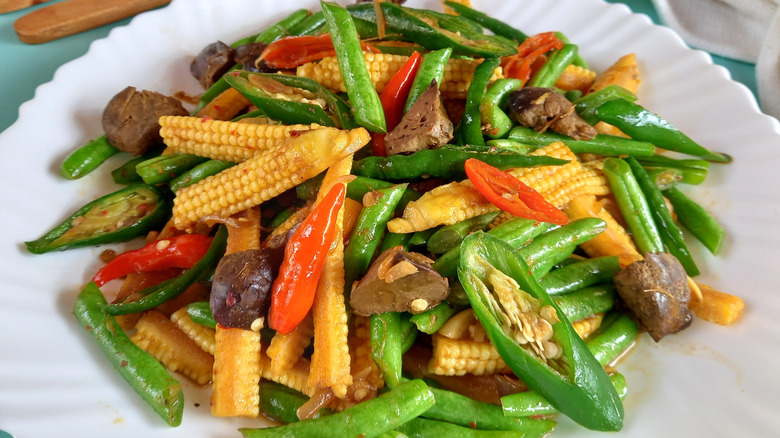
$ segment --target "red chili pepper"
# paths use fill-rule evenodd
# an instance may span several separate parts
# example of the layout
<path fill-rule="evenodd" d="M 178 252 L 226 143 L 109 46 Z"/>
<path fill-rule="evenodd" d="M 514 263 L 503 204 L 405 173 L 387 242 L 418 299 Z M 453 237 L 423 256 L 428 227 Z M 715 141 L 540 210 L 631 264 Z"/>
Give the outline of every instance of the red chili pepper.
<path fill-rule="evenodd" d="M 475 187 L 484 197 L 498 208 L 511 214 L 519 217 L 562 225 L 568 224 L 568 218 L 563 212 L 546 201 L 543 196 L 510 174 L 474 158 L 465 161 L 465 170 L 468 177 Z"/>
<path fill-rule="evenodd" d="M 157 271 L 170 268 L 191 268 L 207 252 L 213 237 L 196 234 L 184 234 L 178 236 L 154 241 L 139 249 L 125 252 L 119 255 L 97 272 L 92 280 L 100 287 L 110 281 L 134 272 Z"/>
<path fill-rule="evenodd" d="M 532 67 L 538 59 L 548 52 L 554 49 L 561 49 L 564 44 L 556 35 L 555 32 L 546 32 L 531 36 L 524 41 L 518 48 L 518 54 L 502 58 L 502 67 L 504 76 L 519 79 L 525 83 L 531 77 Z"/>
<path fill-rule="evenodd" d="M 305 63 L 336 55 L 330 34 L 327 33 L 319 36 L 297 36 L 281 38 L 267 46 L 260 55 L 260 59 L 264 60 L 270 67 L 281 69 L 289 69 L 294 68 Z M 364 51 L 376 51 L 375 49 L 361 41 L 361 45 Z"/>
<path fill-rule="evenodd" d="M 319 279 L 328 251 L 337 235 L 337 219 L 338 213 L 345 200 L 346 188 L 345 184 L 335 184 L 319 204 L 300 225 L 290 238 L 285 249 L 285 256 L 277 276 L 273 284 L 268 320 L 270 327 L 280 333 L 288 334 L 304 319 L 312 306 Z"/>
<path fill-rule="evenodd" d="M 388 82 L 380 96 L 380 100 L 385 114 L 385 118 L 388 132 L 395 128 L 400 122 L 403 116 L 404 107 L 421 61 L 421 57 L 420 53 L 415 51 L 412 54 L 401 68 Z M 387 154 L 384 142 L 385 134 L 372 133 L 372 149 L 375 156 L 386 156 Z"/>

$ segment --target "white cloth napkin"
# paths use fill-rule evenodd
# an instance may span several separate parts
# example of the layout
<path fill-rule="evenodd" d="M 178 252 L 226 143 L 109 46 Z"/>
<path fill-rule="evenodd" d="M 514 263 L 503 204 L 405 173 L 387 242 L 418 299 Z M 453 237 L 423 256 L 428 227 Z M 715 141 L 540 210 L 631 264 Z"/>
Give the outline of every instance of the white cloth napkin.
<path fill-rule="evenodd" d="M 780 0 L 652 0 L 662 20 L 679 33 L 690 45 L 724 57 L 755 63 L 758 88 L 759 100 L 764 112 L 780 119 Z"/>

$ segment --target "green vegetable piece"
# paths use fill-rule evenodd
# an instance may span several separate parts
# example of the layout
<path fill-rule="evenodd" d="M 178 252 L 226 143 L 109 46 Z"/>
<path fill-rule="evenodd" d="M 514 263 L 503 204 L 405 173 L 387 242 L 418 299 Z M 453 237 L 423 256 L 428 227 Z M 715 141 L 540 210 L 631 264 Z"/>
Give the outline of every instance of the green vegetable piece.
<path fill-rule="evenodd" d="M 134 184 L 90 202 L 82 207 L 39 239 L 25 242 L 28 251 L 34 254 L 40 254 L 51 251 L 110 243 L 127 241 L 142 235 L 164 223 L 170 216 L 170 206 L 156 187 L 143 184 Z"/>
<path fill-rule="evenodd" d="M 537 145 L 532 145 L 526 144 L 509 139 L 492 139 L 486 141 L 486 146 L 494 147 L 500 152 L 509 152 L 524 155 L 537 149 L 541 146 Z"/>
<path fill-rule="evenodd" d="M 317 11 L 289 28 L 290 36 L 297 36 L 320 35 L 326 28 L 326 23 L 322 11 Z"/>
<path fill-rule="evenodd" d="M 179 276 L 173 279 L 148 288 L 141 292 L 142 297 L 135 301 L 112 304 L 104 306 L 103 311 L 110 315 L 121 315 L 135 313 L 151 309 L 182 294 L 187 288 L 211 272 L 224 254 L 227 240 L 227 228 L 220 225 L 205 255 L 189 269 Z"/>
<path fill-rule="evenodd" d="M 401 341 L 400 346 L 401 354 L 405 353 L 413 346 L 419 332 L 415 323 L 411 321 L 412 314 L 407 312 L 401 312 L 399 322 L 399 330 Z"/>
<path fill-rule="evenodd" d="M 500 58 L 486 58 L 483 62 L 476 67 L 470 84 L 468 89 L 463 118 L 461 122 L 461 130 L 462 139 L 465 144 L 484 145 L 485 141 L 483 136 L 481 122 L 481 103 L 487 89 L 488 84 L 493 75 L 494 70 L 500 65 Z"/>
<path fill-rule="evenodd" d="M 594 92 L 588 94 L 580 98 L 573 102 L 576 111 L 578 115 L 591 125 L 595 125 L 599 120 L 595 113 L 599 106 L 608 101 L 618 99 L 623 99 L 630 102 L 636 101 L 637 97 L 634 93 L 618 85 L 612 84 Z"/>
<path fill-rule="evenodd" d="M 426 384 L 421 379 L 400 383 L 396 388 L 375 398 L 353 406 L 343 411 L 316 419 L 303 421 L 273 428 L 255 429 L 241 428 L 240 432 L 247 438 L 262 438 L 266 437 L 281 438 L 321 438 L 332 437 L 336 438 L 360 436 L 366 438 L 373 438 L 398 427 L 429 409 L 434 403 L 434 396 Z"/>
<path fill-rule="evenodd" d="M 412 233 L 395 233 L 387 232 L 384 237 L 381 245 L 379 251 L 380 254 L 388 249 L 398 246 L 400 246 L 407 250 L 409 249 L 409 242 L 412 236 Z"/>
<path fill-rule="evenodd" d="M 681 169 L 666 167 L 644 167 L 644 170 L 655 186 L 660 190 L 664 190 L 675 186 L 679 183 L 683 181 L 683 172 Z"/>
<path fill-rule="evenodd" d="M 356 29 L 352 18 L 347 10 L 335 3 L 321 1 L 321 5 L 333 43 L 347 93 L 353 109 L 355 119 L 359 125 L 373 132 L 383 133 L 387 131 L 383 108 L 367 69 Z"/>
<path fill-rule="evenodd" d="M 428 334 L 432 334 L 438 331 L 446 322 L 451 317 L 459 310 L 455 307 L 446 302 L 443 302 L 424 312 L 412 316 L 410 321 L 415 324 L 419 331 Z"/>
<path fill-rule="evenodd" d="M 610 283 L 603 284 L 584 288 L 565 294 L 553 296 L 553 299 L 570 321 L 576 321 L 587 317 L 597 313 L 606 312 L 612 309 L 614 304 L 616 290 L 614 284 Z"/>
<path fill-rule="evenodd" d="M 215 329 L 217 324 L 216 320 L 214 318 L 208 301 L 199 301 L 188 304 L 186 311 L 188 315 L 192 320 L 194 322 L 200 325 L 210 328 Z"/>
<path fill-rule="evenodd" d="M 184 398 L 179 382 L 172 377 L 163 365 L 152 356 L 134 344 L 114 319 L 101 311 L 106 302 L 103 294 L 94 282 L 90 282 L 83 288 L 75 302 L 73 312 L 77 320 L 89 333 L 118 372 L 167 424 L 174 427 L 181 424 L 184 404 Z"/>
<path fill-rule="evenodd" d="M 488 89 L 484 97 L 503 110 L 507 110 L 508 106 L 509 95 L 514 91 L 518 90 L 523 84 L 522 80 L 511 78 L 500 78 L 495 81 Z"/>
<path fill-rule="evenodd" d="M 432 228 L 425 230 L 419 231 L 412 233 L 408 243 L 409 247 L 413 249 L 416 249 L 420 247 L 426 247 L 428 240 L 439 228 Z"/>
<path fill-rule="evenodd" d="M 608 256 L 581 260 L 553 270 L 540 281 L 540 284 L 550 296 L 563 294 L 600 283 L 612 280 L 613 276 L 620 270 L 619 260 L 617 256 Z"/>
<path fill-rule="evenodd" d="M 566 67 L 572 63 L 578 54 L 578 47 L 573 44 L 565 44 L 560 50 L 556 50 L 550 55 L 545 63 L 530 80 L 528 86 L 549 88 L 554 86 L 556 82 Z"/>
<path fill-rule="evenodd" d="M 482 324 L 488 337 L 508 366 L 532 389 L 543 395 L 554 406 L 566 415 L 586 428 L 604 431 L 616 431 L 622 429 L 623 417 L 623 407 L 618 395 L 607 374 L 574 330 L 566 317 L 557 305 L 544 291 L 529 273 L 530 268 L 519 256 L 515 255 L 508 244 L 483 232 L 477 232 L 464 239 L 461 250 L 462 255 L 458 270 L 458 276 L 470 301 L 476 316 Z M 523 336 L 518 332 L 520 328 L 501 322 L 510 320 L 505 312 L 513 312 L 499 302 L 510 299 L 516 306 L 521 301 L 539 307 L 537 314 L 544 309 L 554 309 L 558 322 L 551 323 L 552 339 L 561 355 L 558 359 L 544 359 L 519 344 L 512 336 Z M 512 278 L 525 294 L 516 293 L 509 295 L 499 292 L 511 284 L 503 276 Z"/>
<path fill-rule="evenodd" d="M 537 132 L 530 128 L 517 126 L 510 131 L 508 139 L 525 144 L 544 146 L 556 141 L 562 141 L 575 153 L 591 153 L 606 156 L 632 156 L 639 157 L 652 156 L 655 152 L 655 147 L 650 143 L 611 135 L 599 134 L 592 140 L 576 140 L 564 135 L 549 131 Z"/>
<path fill-rule="evenodd" d="M 598 119 L 615 126 L 632 138 L 642 141 L 649 142 L 660 148 L 700 157 L 709 161 L 724 163 L 732 162 L 732 158 L 727 154 L 711 151 L 703 147 L 656 114 L 635 103 L 620 99 L 615 99 L 604 103 L 598 107 L 595 114 Z"/>
<path fill-rule="evenodd" d="M 142 182 L 143 180 L 136 170 L 136 166 L 142 162 L 160 155 L 163 149 L 157 148 L 140 157 L 135 157 L 129 160 L 122 165 L 111 172 L 112 178 L 115 183 L 124 185 Z"/>
<path fill-rule="evenodd" d="M 433 81 L 436 81 L 437 86 L 442 86 L 445 68 L 452 53 L 452 48 L 448 48 L 443 49 L 430 52 L 423 55 L 419 66 L 408 95 L 404 109 L 404 113 L 408 112 L 412 106 L 423 92 L 430 86 Z"/>
<path fill-rule="evenodd" d="M 237 64 L 230 68 L 228 72 L 216 81 L 205 91 L 201 95 L 195 108 L 191 114 L 196 114 L 204 108 L 215 98 L 230 87 L 230 86 L 226 80 L 226 76 L 231 73 L 241 69 L 241 64 Z"/>
<path fill-rule="evenodd" d="M 717 255 L 720 251 L 725 240 L 726 232 L 713 216 L 703 207 L 687 196 L 683 192 L 676 188 L 670 188 L 662 192 L 665 197 L 670 201 L 680 223 L 692 233 L 713 255 Z"/>
<path fill-rule="evenodd" d="M 210 176 L 215 175 L 220 172 L 235 165 L 237 163 L 211 159 L 198 164 L 190 169 L 181 173 L 180 175 L 174 178 L 169 182 L 169 186 L 172 191 L 175 192 L 182 188 L 187 187 L 200 181 Z"/>
<path fill-rule="evenodd" d="M 103 135 L 91 141 L 75 150 L 66 157 L 61 164 L 60 169 L 60 174 L 65 178 L 71 180 L 78 179 L 94 171 L 97 167 L 119 151 L 114 146 L 110 145 L 106 137 Z"/>
<path fill-rule="evenodd" d="M 230 45 L 234 48 L 249 43 L 261 43 L 268 44 L 285 36 L 291 35 L 290 29 L 298 24 L 309 16 L 309 11 L 305 9 L 298 9 L 283 19 L 278 22 L 273 24 L 259 33 L 238 40 Z"/>
<path fill-rule="evenodd" d="M 511 130 L 514 124 L 507 114 L 495 103 L 486 97 L 482 97 L 479 108 L 480 112 L 481 124 L 487 128 L 484 134 L 491 139 L 500 139 L 505 137 Z"/>
<path fill-rule="evenodd" d="M 699 184 L 705 180 L 709 169 L 709 162 L 705 160 L 695 159 L 676 159 L 661 155 L 655 155 L 648 157 L 638 157 L 637 161 L 647 169 L 652 168 L 672 168 L 682 170 L 682 179 L 680 182 L 687 184 Z"/>
<path fill-rule="evenodd" d="M 477 430 L 473 429 L 469 426 L 463 426 L 446 422 L 423 418 L 415 418 L 397 429 L 411 438 L 428 438 L 437 437 L 460 438 L 515 438 L 519 436 L 524 438 L 541 437 L 548 435 L 551 429 L 555 426 L 556 422 L 549 420 L 539 420 L 545 425 L 549 425 L 547 431 L 539 434 L 527 433 L 518 433 L 517 431 L 507 430 L 500 431 L 494 430 Z"/>
<path fill-rule="evenodd" d="M 451 1 L 446 1 L 445 4 L 459 14 L 481 25 L 485 28 L 490 30 L 495 34 L 512 40 L 519 44 L 529 37 L 526 34 L 510 25 L 505 23 L 486 14 L 459 3 Z"/>
<path fill-rule="evenodd" d="M 427 246 L 428 251 L 434 254 L 442 254 L 458 246 L 466 236 L 475 231 L 484 230 L 501 211 L 496 211 L 468 219 L 455 224 L 444 226 L 440 228 L 428 239 Z"/>
<path fill-rule="evenodd" d="M 208 158 L 189 154 L 166 154 L 143 161 L 136 166 L 136 171 L 146 184 L 154 185 L 168 182 L 196 166 L 209 160 Z"/>
<path fill-rule="evenodd" d="M 641 253 L 657 253 L 665 250 L 656 224 L 654 220 L 647 201 L 640 187 L 629 166 L 624 160 L 617 158 L 607 158 L 604 163 L 604 171 L 614 194 L 618 206 L 632 234 L 634 240 Z"/>
<path fill-rule="evenodd" d="M 352 109 L 346 101 L 331 91 L 315 80 L 309 78 L 290 75 L 285 75 L 266 73 L 257 73 L 256 75 L 260 77 L 272 79 L 284 85 L 309 91 L 315 94 L 315 97 L 324 100 L 327 105 L 327 110 L 331 117 L 338 120 L 338 126 L 342 129 L 352 129 L 358 127 L 355 121 L 352 117 Z"/>
<path fill-rule="evenodd" d="M 361 203 L 366 193 L 377 190 L 393 187 L 396 184 L 372 178 L 358 176 L 347 185 L 347 197 Z M 416 200 L 423 194 L 407 187 L 398 203 L 396 209 L 396 213 L 401 213 L 408 202 Z"/>
<path fill-rule="evenodd" d="M 387 312 L 379 314 L 370 315 L 370 348 L 371 356 L 381 371 L 385 382 L 390 388 L 395 388 L 401 382 L 402 356 L 402 337 L 400 327 L 401 316 L 399 312 Z"/>
<path fill-rule="evenodd" d="M 302 405 L 309 400 L 308 396 L 286 386 L 278 383 L 263 379 L 260 383 L 260 408 L 263 413 L 273 419 L 285 423 L 295 423 L 300 421 L 297 412 Z M 322 408 L 315 414 L 313 418 L 318 418 L 329 415 L 333 412 L 327 408 Z"/>

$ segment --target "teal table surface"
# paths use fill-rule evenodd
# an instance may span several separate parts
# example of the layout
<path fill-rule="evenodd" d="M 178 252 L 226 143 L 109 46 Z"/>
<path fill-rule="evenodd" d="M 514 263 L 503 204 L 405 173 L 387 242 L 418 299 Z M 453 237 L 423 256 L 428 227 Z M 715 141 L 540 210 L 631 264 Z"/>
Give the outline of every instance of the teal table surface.
<path fill-rule="evenodd" d="M 92 41 L 105 37 L 112 28 L 127 24 L 131 19 L 127 19 L 89 31 L 39 45 L 27 45 L 19 41 L 13 28 L 14 22 L 23 15 L 37 8 L 43 7 L 54 2 L 49 2 L 42 5 L 21 11 L 0 15 L 0 81 L 0 133 L 16 121 L 20 105 L 34 97 L 36 87 L 51 80 L 55 71 L 59 66 L 84 54 Z M 754 65 L 713 56 L 714 62 L 727 68 L 735 80 L 743 83 L 755 93 L 756 85 Z M 661 22 L 650 0 L 607 0 L 613 3 L 626 3 L 634 12 L 646 14 L 657 23 Z M 46 117 L 42 114 L 42 121 Z"/>

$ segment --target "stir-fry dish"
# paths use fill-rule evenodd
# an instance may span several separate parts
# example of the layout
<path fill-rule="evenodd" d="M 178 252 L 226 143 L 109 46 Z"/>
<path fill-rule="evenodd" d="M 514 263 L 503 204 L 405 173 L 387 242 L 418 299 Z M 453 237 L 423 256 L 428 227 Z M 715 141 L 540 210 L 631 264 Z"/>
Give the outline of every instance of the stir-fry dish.
<path fill-rule="evenodd" d="M 590 69 L 573 42 L 554 29 L 533 36 L 472 8 L 468 1 L 444 1 L 440 11 L 411 8 L 396 1 L 376 1 L 345 6 L 323 1 L 314 10 L 298 10 L 259 33 L 231 43 L 212 42 L 192 60 L 190 71 L 205 89 L 199 97 L 171 96 L 127 86 L 108 101 L 102 119 L 105 135 L 72 152 L 60 166 L 63 178 L 81 178 L 118 153 L 129 157 L 110 174 L 119 189 L 85 205 L 41 238 L 25 243 L 32 254 L 134 240 L 128 252 L 103 251 L 102 266 L 74 301 L 74 314 L 117 370 L 166 423 L 174 427 L 186 420 L 181 378 L 211 388 L 210 413 L 216 417 L 270 417 L 279 426 L 240 429 L 244 436 L 388 437 L 505 435 L 531 437 L 549 435 L 562 415 L 591 430 L 618 431 L 624 424 L 623 398 L 631 396 L 617 362 L 637 342 L 656 342 L 702 320 L 727 325 L 738 319 L 743 300 L 696 281 L 699 269 L 687 245 L 701 245 L 717 256 L 726 234 L 713 216 L 685 194 L 685 186 L 703 183 L 711 166 L 726 166 L 732 157 L 703 147 L 641 103 L 639 62 L 633 53 L 615 54 L 614 64 L 602 72 Z"/>

